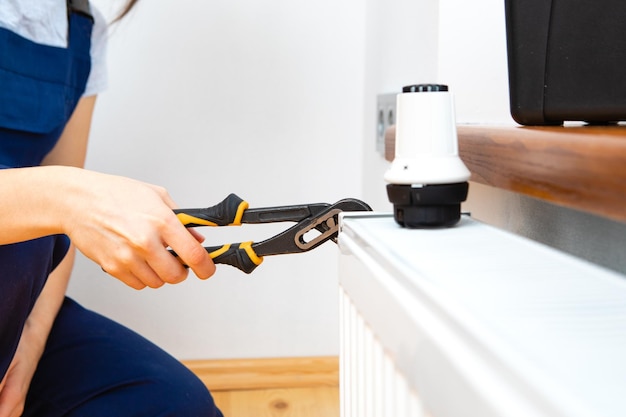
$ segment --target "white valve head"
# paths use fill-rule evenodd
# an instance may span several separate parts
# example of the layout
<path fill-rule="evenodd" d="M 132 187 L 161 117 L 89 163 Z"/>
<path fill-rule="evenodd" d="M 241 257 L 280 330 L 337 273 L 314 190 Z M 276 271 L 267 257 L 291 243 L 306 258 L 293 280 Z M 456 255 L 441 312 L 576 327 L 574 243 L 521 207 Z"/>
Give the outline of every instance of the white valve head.
<path fill-rule="evenodd" d="M 469 185 L 470 172 L 459 156 L 453 98 L 446 85 L 436 84 L 420 84 L 404 87 L 402 93 L 397 96 L 395 158 L 383 178 L 388 182 L 387 191 L 390 200 L 394 205 L 394 218 L 400 225 L 408 227 L 427 227 L 450 226 L 456 224 L 460 218 L 460 204 L 466 199 Z"/>
<path fill-rule="evenodd" d="M 384 179 L 391 184 L 445 184 L 463 182 L 469 180 L 470 172 L 458 156 L 458 145 L 453 98 L 446 85 L 432 84 L 421 84 L 404 87 L 402 93 L 397 95 L 397 103 L 395 157 L 390 168 L 385 174 Z"/>

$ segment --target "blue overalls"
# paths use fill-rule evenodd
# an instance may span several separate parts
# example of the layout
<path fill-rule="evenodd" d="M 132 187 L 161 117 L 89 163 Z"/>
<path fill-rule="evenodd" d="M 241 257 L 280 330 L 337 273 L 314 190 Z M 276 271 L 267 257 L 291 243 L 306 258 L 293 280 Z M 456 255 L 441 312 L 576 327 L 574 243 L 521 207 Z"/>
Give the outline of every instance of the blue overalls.
<path fill-rule="evenodd" d="M 122 326 L 82 307 L 67 297 L 56 319 L 30 388 L 23 416 L 87 416 L 91 417 L 134 416 L 221 416 L 209 393 L 200 380 L 171 356 L 142 337 Z M 68 4 L 68 49 L 38 44 L 0 27 L 0 169 L 36 166 L 55 145 L 84 91 L 91 65 L 90 46 L 93 22 L 85 0 L 79 8 L 70 0 Z M 6 373 L 18 343 L 25 322 L 50 273 L 62 260 L 69 248 L 69 239 L 62 234 L 9 245 L 0 245 L 0 381 Z"/>

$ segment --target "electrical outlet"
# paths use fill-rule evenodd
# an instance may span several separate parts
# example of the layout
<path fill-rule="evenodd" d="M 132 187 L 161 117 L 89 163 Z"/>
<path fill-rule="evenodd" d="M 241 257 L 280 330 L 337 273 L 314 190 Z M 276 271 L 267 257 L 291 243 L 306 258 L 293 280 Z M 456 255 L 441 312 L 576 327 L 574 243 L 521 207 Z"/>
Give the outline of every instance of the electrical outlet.
<path fill-rule="evenodd" d="M 385 154 L 385 132 L 388 127 L 395 124 L 396 116 L 396 101 L 397 93 L 388 93 L 386 94 L 378 94 L 377 99 L 376 126 L 376 149 L 384 158 Z"/>

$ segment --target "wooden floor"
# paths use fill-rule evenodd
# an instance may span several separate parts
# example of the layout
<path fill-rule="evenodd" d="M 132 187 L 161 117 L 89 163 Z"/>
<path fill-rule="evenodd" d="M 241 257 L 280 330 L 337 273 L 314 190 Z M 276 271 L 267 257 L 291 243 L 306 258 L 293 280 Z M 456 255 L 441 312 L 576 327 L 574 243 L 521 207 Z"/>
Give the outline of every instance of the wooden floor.
<path fill-rule="evenodd" d="M 226 417 L 339 417 L 339 361 L 337 357 L 306 357 L 304 358 L 288 358 L 182 361 L 209 387 L 217 405 Z"/>
<path fill-rule="evenodd" d="M 338 387 L 314 387 L 310 388 L 287 388 L 213 392 L 215 402 L 225 417 L 339 417 L 339 392 Z"/>

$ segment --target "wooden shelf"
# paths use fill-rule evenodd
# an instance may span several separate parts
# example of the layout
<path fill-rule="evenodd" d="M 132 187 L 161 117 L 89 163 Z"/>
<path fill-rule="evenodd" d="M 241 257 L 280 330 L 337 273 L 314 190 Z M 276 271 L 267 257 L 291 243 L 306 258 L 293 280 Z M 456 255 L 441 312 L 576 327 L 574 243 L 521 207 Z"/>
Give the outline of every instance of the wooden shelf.
<path fill-rule="evenodd" d="M 459 155 L 472 173 L 472 181 L 542 199 L 563 206 L 591 213 L 622 222 L 626 221 L 626 126 L 592 126 L 526 127 L 510 126 L 458 125 Z M 395 129 L 390 128 L 386 135 L 386 141 L 395 143 Z"/>
<path fill-rule="evenodd" d="M 564 206 L 621 221 L 626 221 L 626 126 L 578 126 L 532 127 L 458 126 L 459 154 L 472 173 L 472 181 L 520 193 L 552 202 Z"/>

